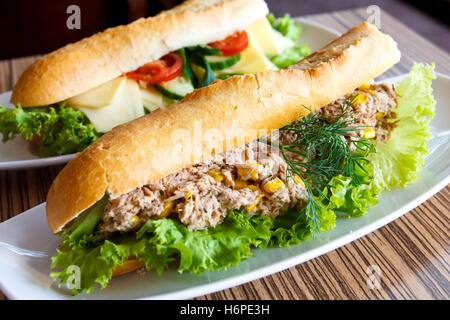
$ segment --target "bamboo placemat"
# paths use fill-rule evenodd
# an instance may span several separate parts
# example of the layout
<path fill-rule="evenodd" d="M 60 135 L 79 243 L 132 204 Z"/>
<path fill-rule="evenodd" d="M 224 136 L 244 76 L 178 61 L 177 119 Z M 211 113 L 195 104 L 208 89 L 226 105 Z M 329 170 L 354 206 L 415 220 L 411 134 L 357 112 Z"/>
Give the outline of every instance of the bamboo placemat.
<path fill-rule="evenodd" d="M 197 299 L 449 299 L 450 286 L 449 281 L 449 197 L 450 187 L 447 186 L 432 198 L 395 221 L 362 238 L 329 253 L 302 264 L 283 271 L 236 287 L 200 297 Z M 44 201 L 51 183 L 63 166 L 19 171 L 0 171 L 0 221 L 4 221 Z M 417 34 L 388 14 L 382 11 L 380 16 L 381 30 L 393 36 L 398 43 L 402 54 L 402 61 L 382 77 L 389 77 L 408 72 L 413 62 L 436 62 L 436 71 L 450 75 L 450 56 L 444 51 Z M 368 15 L 365 8 L 309 16 L 306 18 L 343 32 L 367 19 Z M 11 90 L 13 84 L 24 69 L 37 58 L 29 57 L 4 61 L 0 61 L 0 92 Z M 367 286 L 368 268 L 372 265 L 379 266 L 381 273 L 381 289 L 371 289 Z M 0 291 L 0 299 L 5 298 Z"/>

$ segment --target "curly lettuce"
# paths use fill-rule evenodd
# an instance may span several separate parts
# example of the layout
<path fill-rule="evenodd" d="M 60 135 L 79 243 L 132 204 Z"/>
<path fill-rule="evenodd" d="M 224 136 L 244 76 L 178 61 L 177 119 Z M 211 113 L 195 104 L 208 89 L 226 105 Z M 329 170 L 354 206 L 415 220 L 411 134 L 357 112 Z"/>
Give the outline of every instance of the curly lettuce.
<path fill-rule="evenodd" d="M 310 48 L 306 45 L 297 45 L 301 34 L 302 29 L 301 25 L 291 18 L 289 14 L 285 14 L 283 17 L 277 18 L 271 13 L 266 16 L 273 29 L 277 30 L 285 37 L 293 41 L 295 44 L 293 47 L 287 48 L 279 55 L 268 57 L 278 68 L 284 68 L 297 62 L 301 60 L 310 54 Z"/>
<path fill-rule="evenodd" d="M 374 181 L 376 188 L 380 191 L 401 188 L 408 184 L 413 183 L 418 178 L 419 172 L 424 163 L 424 158 L 428 153 L 426 145 L 430 137 L 430 123 L 434 115 L 434 107 L 436 103 L 433 97 L 431 84 L 433 79 L 435 79 L 434 70 L 434 64 L 430 65 L 415 64 L 412 68 L 409 76 L 404 79 L 397 84 L 396 89 L 398 96 L 398 106 L 395 111 L 397 115 L 397 126 L 391 135 L 390 140 L 385 143 L 378 143 L 376 146 L 376 152 L 369 157 L 374 169 Z"/>
<path fill-rule="evenodd" d="M 57 107 L 47 107 L 23 108 L 19 106 L 12 108 L 6 108 L 0 105 L 0 131 L 3 143 L 14 138 L 18 135 L 29 141 L 36 143 L 38 155 L 44 157 L 67 154 L 78 152 L 85 148 L 98 138 L 101 134 L 97 132 L 94 127 L 82 112 L 62 105 Z"/>
<path fill-rule="evenodd" d="M 178 261 L 178 271 L 200 274 L 208 270 L 218 270 L 232 266 L 252 256 L 251 248 L 265 248 L 269 246 L 286 246 L 299 243 L 312 235 L 304 221 L 297 221 L 298 212 L 291 211 L 282 217 L 275 219 L 261 215 L 250 216 L 244 211 L 231 211 L 221 225 L 204 230 L 190 231 L 179 221 L 171 219 L 148 220 L 135 234 L 126 234 L 117 239 L 111 240 L 102 239 L 101 243 L 96 242 L 89 245 L 79 245 L 91 231 L 91 222 L 97 219 L 96 210 L 92 210 L 76 228 L 66 230 L 63 236 L 66 240 L 63 247 L 52 258 L 51 268 L 58 268 L 62 270 L 49 274 L 55 279 L 60 279 L 60 284 L 70 281 L 71 272 L 69 266 L 76 265 L 80 268 L 81 280 L 80 288 L 73 288 L 75 293 L 84 292 L 88 293 L 94 289 L 95 284 L 105 287 L 112 276 L 112 272 L 115 267 L 123 264 L 128 258 L 132 257 L 145 262 L 146 270 L 155 270 L 159 273 L 169 268 L 169 262 Z M 330 221 L 329 226 L 334 225 L 334 214 L 328 211 L 323 211 L 323 220 Z M 86 233 L 75 237 L 71 234 L 84 225 L 89 227 L 82 227 Z"/>

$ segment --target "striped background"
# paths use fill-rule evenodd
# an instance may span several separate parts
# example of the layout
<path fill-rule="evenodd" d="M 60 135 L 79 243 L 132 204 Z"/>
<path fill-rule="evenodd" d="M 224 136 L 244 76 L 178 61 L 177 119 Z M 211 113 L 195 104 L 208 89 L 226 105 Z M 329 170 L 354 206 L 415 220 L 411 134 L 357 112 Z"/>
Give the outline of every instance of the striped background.
<path fill-rule="evenodd" d="M 278 273 L 236 287 L 197 298 L 200 299 L 449 299 L 449 205 L 450 187 L 448 186 L 432 198 L 402 217 L 382 228 L 360 239 L 320 257 Z M 6 220 L 44 201 L 50 185 L 62 166 L 20 171 L 8 171 L 0 172 L 0 221 Z M 381 12 L 381 30 L 393 36 L 398 43 L 403 56 L 400 63 L 382 76 L 389 77 L 407 72 L 414 62 L 435 62 L 437 71 L 450 75 L 450 55 L 418 35 L 386 13 Z M 368 18 L 366 8 L 329 13 L 306 17 L 342 32 Z M 24 69 L 36 59 L 36 56 L 5 61 L 0 61 L 0 92 L 11 90 L 13 84 Z M 372 265 L 380 266 L 381 274 L 381 288 L 374 290 L 367 287 L 366 281 L 368 277 L 367 268 Z M 0 299 L 5 298 L 0 291 Z"/>

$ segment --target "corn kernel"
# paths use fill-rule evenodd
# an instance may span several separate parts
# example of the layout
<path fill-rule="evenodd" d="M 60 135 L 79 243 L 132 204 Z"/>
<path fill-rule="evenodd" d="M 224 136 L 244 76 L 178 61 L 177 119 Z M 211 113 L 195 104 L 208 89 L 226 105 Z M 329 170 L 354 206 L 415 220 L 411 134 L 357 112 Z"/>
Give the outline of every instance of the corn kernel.
<path fill-rule="evenodd" d="M 224 180 L 224 176 L 220 171 L 216 169 L 213 169 L 208 171 L 208 175 L 209 175 L 217 181 L 220 182 Z"/>
<path fill-rule="evenodd" d="M 248 186 L 248 182 L 244 180 L 240 179 L 236 179 L 234 183 L 234 190 L 235 188 L 237 190 L 242 189 Z"/>
<path fill-rule="evenodd" d="M 261 191 L 259 187 L 255 185 L 248 185 L 247 189 L 248 188 L 253 191 Z"/>
<path fill-rule="evenodd" d="M 249 168 L 238 167 L 237 172 L 238 176 L 246 176 L 250 175 L 250 179 L 255 180 L 257 180 L 259 176 L 258 171 L 257 169 Z"/>
<path fill-rule="evenodd" d="M 375 137 L 375 131 L 372 127 L 368 127 L 363 130 L 363 136 L 368 139 L 371 139 Z"/>
<path fill-rule="evenodd" d="M 172 211 L 174 204 L 174 202 L 172 201 L 166 201 L 163 206 L 163 210 L 162 212 L 159 216 L 159 218 L 164 218 L 168 216 Z"/>
<path fill-rule="evenodd" d="M 248 211 L 246 212 L 251 212 L 256 206 L 256 204 L 252 204 L 252 205 L 245 206 L 245 209 Z"/>
<path fill-rule="evenodd" d="M 355 105 L 361 103 L 365 103 L 367 100 L 367 98 L 365 94 L 363 94 L 361 93 L 357 95 L 353 98 L 353 102 Z"/>
<path fill-rule="evenodd" d="M 133 228 L 137 226 L 139 224 L 141 219 L 136 215 L 135 215 L 131 217 L 130 222 L 130 226 Z"/>
<path fill-rule="evenodd" d="M 364 84 L 360 86 L 359 89 L 365 92 L 372 94 L 376 94 L 379 93 L 375 90 L 371 89 L 371 85 L 369 84 Z"/>
<path fill-rule="evenodd" d="M 184 196 L 184 197 L 186 200 L 190 198 L 191 197 L 193 193 L 189 191 L 190 192 L 186 192 Z"/>
<path fill-rule="evenodd" d="M 359 89 L 364 91 L 370 89 L 370 86 L 372 86 L 368 83 L 364 84 L 359 87 Z"/>
<path fill-rule="evenodd" d="M 376 115 L 376 119 L 380 119 L 384 117 L 384 113 L 382 112 L 378 112 Z"/>
<path fill-rule="evenodd" d="M 264 184 L 263 187 L 264 191 L 268 192 L 269 193 L 273 193 L 278 190 L 282 188 L 284 184 L 282 180 L 278 178 L 276 178 L 274 179 L 269 181 Z"/>

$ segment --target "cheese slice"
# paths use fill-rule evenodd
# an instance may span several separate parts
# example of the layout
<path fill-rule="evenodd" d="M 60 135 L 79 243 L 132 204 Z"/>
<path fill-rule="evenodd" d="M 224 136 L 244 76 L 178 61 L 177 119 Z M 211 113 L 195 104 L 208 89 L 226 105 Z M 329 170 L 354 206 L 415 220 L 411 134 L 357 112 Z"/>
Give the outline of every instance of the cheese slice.
<path fill-rule="evenodd" d="M 73 97 L 67 100 L 66 103 L 70 106 L 80 106 L 88 108 L 101 108 L 111 103 L 118 91 L 122 89 L 126 81 L 126 77 L 119 77 L 117 78 L 83 93 Z"/>
<path fill-rule="evenodd" d="M 141 88 L 140 91 L 142 98 L 143 104 L 146 109 L 150 111 L 153 111 L 159 108 L 168 104 L 167 100 L 165 99 L 164 98 L 160 92 L 156 90 L 153 86 L 149 86 L 145 88 Z"/>
<path fill-rule="evenodd" d="M 266 17 L 262 17 L 249 26 L 246 30 L 247 33 L 252 35 L 252 37 L 258 44 L 264 54 L 268 56 L 279 55 L 287 48 L 294 46 L 294 42 L 291 40 L 285 37 L 278 31 L 273 29 L 270 23 Z"/>
<path fill-rule="evenodd" d="M 120 85 L 114 96 L 108 104 L 100 108 L 95 108 L 79 106 L 75 106 L 73 107 L 83 112 L 91 122 L 98 132 L 107 132 L 116 126 L 144 115 L 143 101 L 140 89 L 136 81 L 125 78 L 123 85 Z"/>
<path fill-rule="evenodd" d="M 247 48 L 241 53 L 241 58 L 234 66 L 218 71 L 218 73 L 230 74 L 234 74 L 255 73 L 260 71 L 269 70 L 276 70 L 278 69 L 266 56 L 262 50 L 256 38 L 252 33 L 248 33 L 249 40 L 249 44 Z"/>
<path fill-rule="evenodd" d="M 287 49 L 292 47 L 296 44 L 292 40 L 284 36 L 278 31 L 272 28 L 271 29 L 272 33 L 272 37 L 275 41 L 280 55 L 285 49 Z M 268 53 L 265 54 L 269 55 Z"/>

